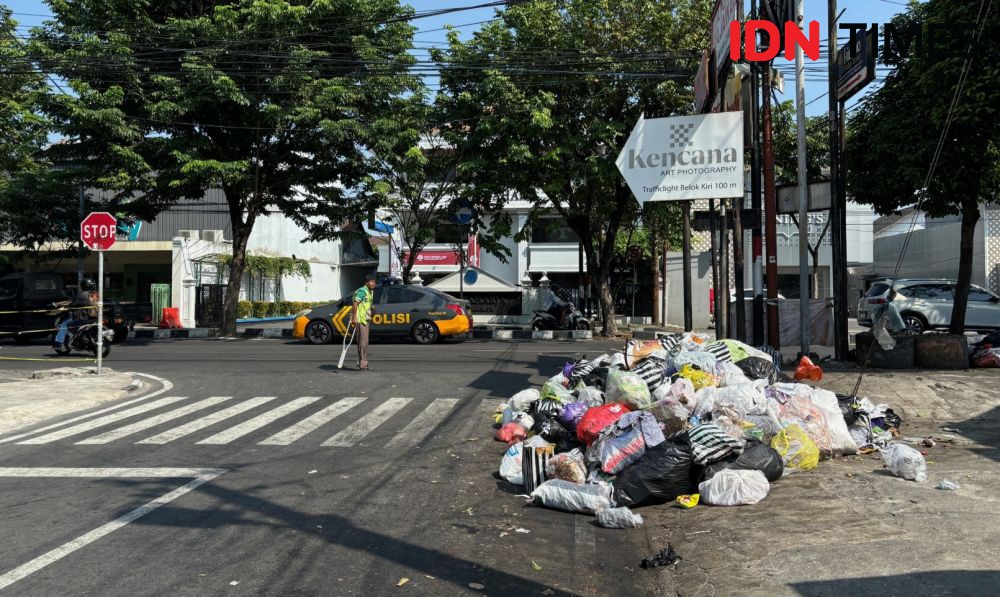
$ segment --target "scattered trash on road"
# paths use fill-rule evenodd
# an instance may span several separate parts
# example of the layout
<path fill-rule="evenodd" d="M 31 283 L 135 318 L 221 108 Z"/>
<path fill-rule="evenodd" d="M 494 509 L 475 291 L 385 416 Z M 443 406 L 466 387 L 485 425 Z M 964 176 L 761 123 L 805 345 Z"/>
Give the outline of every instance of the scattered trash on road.
<path fill-rule="evenodd" d="M 673 564 L 682 559 L 675 551 L 672 546 L 668 542 L 668 547 L 653 555 L 643 559 L 640 565 L 644 569 L 648 569 L 663 566 L 668 566 Z"/>
<path fill-rule="evenodd" d="M 396 586 L 399 587 L 404 585 L 410 581 L 410 579 L 406 577 L 402 577 L 397 583 Z"/>
<path fill-rule="evenodd" d="M 945 480 L 940 481 L 936 489 L 945 490 L 956 490 L 961 487 L 957 484 L 947 479 L 943 479 Z"/>
<path fill-rule="evenodd" d="M 643 524 L 643 518 L 639 515 L 632 512 L 626 507 L 618 507 L 598 510 L 596 514 L 598 522 L 602 527 L 609 528 L 637 528 Z"/>

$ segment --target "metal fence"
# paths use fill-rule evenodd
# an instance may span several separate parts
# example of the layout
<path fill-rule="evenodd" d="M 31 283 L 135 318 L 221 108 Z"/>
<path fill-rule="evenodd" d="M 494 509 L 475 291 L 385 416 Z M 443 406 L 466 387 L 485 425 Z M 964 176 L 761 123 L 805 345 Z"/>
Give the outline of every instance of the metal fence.
<path fill-rule="evenodd" d="M 198 327 L 217 327 L 222 324 L 223 308 L 226 295 L 227 286 L 223 284 L 203 284 L 196 287 L 196 308 L 195 313 L 196 323 Z"/>

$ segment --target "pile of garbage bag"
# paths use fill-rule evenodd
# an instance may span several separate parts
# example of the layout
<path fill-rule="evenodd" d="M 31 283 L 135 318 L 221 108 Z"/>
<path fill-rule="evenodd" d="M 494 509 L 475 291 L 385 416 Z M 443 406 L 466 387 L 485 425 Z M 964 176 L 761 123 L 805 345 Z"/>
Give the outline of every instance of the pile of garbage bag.
<path fill-rule="evenodd" d="M 1000 330 L 989 334 L 973 345 L 970 356 L 970 363 L 973 368 L 1000 368 Z"/>
<path fill-rule="evenodd" d="M 715 341 L 694 332 L 648 341 L 629 341 L 623 351 L 568 363 L 539 389 L 524 389 L 496 408 L 496 439 L 509 445 L 500 465 L 500 475 L 511 483 L 524 486 L 532 501 L 548 508 L 597 515 L 600 524 L 616 528 L 637 527 L 643 520 L 626 509 L 676 502 L 685 508 L 700 503 L 718 506 L 758 504 L 784 475 L 814 469 L 822 458 L 880 450 L 890 470 L 906 479 L 923 480 L 921 464 L 894 442 L 901 420 L 887 405 L 844 396 L 790 379 L 781 372 L 779 355 L 732 340 Z M 821 379 L 822 369 L 808 361 L 799 364 L 796 378 Z"/>

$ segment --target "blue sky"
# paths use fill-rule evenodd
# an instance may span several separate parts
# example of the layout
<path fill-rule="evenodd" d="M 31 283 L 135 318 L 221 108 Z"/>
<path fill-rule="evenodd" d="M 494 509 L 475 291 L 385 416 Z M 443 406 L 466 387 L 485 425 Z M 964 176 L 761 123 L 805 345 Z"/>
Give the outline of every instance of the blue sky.
<path fill-rule="evenodd" d="M 494 10 L 490 8 L 457 12 L 439 16 L 418 19 L 413 22 L 419 29 L 414 38 L 418 57 L 426 57 L 427 48 L 444 43 L 446 34 L 443 28 L 448 25 L 457 26 L 463 37 L 468 37 L 479 27 L 481 22 L 493 18 Z M 844 11 L 841 22 L 883 23 L 890 20 L 893 15 L 905 9 L 905 3 L 897 0 L 838 0 L 839 9 Z M 827 90 L 825 53 L 820 62 L 807 64 L 806 100 L 811 102 L 807 107 L 807 114 L 812 115 L 825 114 L 829 101 L 821 95 Z M 15 18 L 25 27 L 39 24 L 45 20 L 44 16 L 31 16 L 49 14 L 49 7 L 41 0 L 7 0 L 3 2 L 15 12 Z M 486 0 L 411 0 L 410 4 L 419 12 L 424 11 L 466 6 L 485 3 Z M 805 0 L 805 20 L 817 20 L 825 37 L 827 26 L 827 0 Z M 779 56 L 775 65 L 786 73 L 786 95 L 782 99 L 794 97 L 794 82 L 793 63 Z M 848 109 L 861 98 L 860 94 L 849 100 Z M 866 92 L 877 88 L 877 81 L 867 87 Z"/>

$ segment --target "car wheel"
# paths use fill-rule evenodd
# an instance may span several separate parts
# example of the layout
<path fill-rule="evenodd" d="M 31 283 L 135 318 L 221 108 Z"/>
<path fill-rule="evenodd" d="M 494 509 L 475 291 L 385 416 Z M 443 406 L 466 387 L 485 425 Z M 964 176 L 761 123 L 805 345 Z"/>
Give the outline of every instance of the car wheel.
<path fill-rule="evenodd" d="M 902 316 L 903 321 L 906 328 L 907 333 L 911 335 L 922 335 L 927 328 L 927 322 L 923 317 L 917 314 L 910 313 Z"/>
<path fill-rule="evenodd" d="M 437 326 L 433 322 L 426 320 L 422 320 L 414 324 L 411 333 L 414 340 L 420 344 L 431 344 L 437 341 L 440 336 Z"/>
<path fill-rule="evenodd" d="M 311 344 L 317 345 L 329 343 L 332 339 L 333 331 L 330 324 L 321 320 L 313 320 L 308 323 L 305 329 L 304 335 L 306 340 Z"/>

